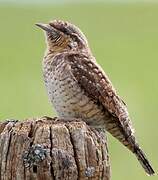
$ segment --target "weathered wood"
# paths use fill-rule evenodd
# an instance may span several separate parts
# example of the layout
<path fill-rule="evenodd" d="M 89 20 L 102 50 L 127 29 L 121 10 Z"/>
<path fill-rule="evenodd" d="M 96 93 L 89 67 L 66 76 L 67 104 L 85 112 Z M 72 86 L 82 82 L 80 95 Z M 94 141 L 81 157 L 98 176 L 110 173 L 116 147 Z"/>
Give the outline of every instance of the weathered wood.
<path fill-rule="evenodd" d="M 90 179 L 95 180 L 110 180 L 110 171 L 109 158 L 107 148 L 107 142 L 105 133 L 88 127 L 83 121 L 75 120 L 65 121 L 60 119 L 44 117 L 42 118 L 30 119 L 18 122 L 13 120 L 0 123 L 0 180 L 75 180 L 79 179 L 84 180 Z"/>

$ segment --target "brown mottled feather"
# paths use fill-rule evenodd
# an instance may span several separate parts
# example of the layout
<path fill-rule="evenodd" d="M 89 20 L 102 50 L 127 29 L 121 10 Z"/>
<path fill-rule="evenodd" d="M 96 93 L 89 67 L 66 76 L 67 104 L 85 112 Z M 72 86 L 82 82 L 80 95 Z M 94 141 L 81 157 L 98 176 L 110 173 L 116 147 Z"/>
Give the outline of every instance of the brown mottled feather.
<path fill-rule="evenodd" d="M 95 61 L 94 57 L 89 58 L 84 54 L 72 54 L 65 57 L 71 67 L 71 71 L 78 82 L 79 85 L 85 90 L 86 94 L 96 102 L 98 102 L 103 105 L 106 110 L 108 110 L 111 115 L 115 117 L 115 121 L 117 121 L 125 132 L 127 138 L 133 134 L 128 114 L 127 109 L 123 101 L 117 96 L 116 92 L 108 78 L 105 74 L 103 70 L 95 63 Z"/>

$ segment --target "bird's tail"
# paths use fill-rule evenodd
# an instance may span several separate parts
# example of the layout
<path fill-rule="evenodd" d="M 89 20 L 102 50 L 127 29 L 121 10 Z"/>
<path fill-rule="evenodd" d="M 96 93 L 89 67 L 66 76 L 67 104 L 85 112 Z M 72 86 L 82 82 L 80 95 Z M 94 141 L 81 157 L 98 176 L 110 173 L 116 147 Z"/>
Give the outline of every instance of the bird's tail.
<path fill-rule="evenodd" d="M 109 122 L 109 124 L 107 124 L 105 128 L 109 132 L 123 144 L 132 152 L 135 154 L 138 160 L 148 175 L 154 175 L 155 173 L 144 153 L 141 149 L 136 141 L 135 137 L 132 134 L 132 132 L 128 126 L 126 127 L 129 129 L 124 129 L 120 126 L 119 122 L 117 125 L 118 120 L 117 122 L 116 120 L 111 118 Z M 130 134 L 132 135 L 129 136 L 129 134 Z M 127 133 L 128 131 L 128 134 Z"/>
<path fill-rule="evenodd" d="M 155 173 L 148 160 L 146 157 L 146 156 L 143 151 L 142 151 L 138 145 L 136 145 L 134 149 L 134 152 L 138 160 L 146 172 L 149 176 L 156 174 Z"/>

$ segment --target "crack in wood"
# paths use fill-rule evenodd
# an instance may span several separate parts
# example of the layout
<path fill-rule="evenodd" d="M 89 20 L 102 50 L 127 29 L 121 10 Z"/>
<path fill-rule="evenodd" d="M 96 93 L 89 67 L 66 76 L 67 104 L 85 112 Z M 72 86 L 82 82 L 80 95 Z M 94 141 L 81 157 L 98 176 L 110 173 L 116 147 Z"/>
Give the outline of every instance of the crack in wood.
<path fill-rule="evenodd" d="M 75 147 L 74 141 L 71 133 L 68 125 L 65 124 L 66 127 L 69 133 L 70 140 L 73 150 L 75 163 L 77 168 L 78 176 L 77 180 L 81 179 L 80 178 L 80 174 L 79 163 L 77 157 L 77 153 Z"/>
<path fill-rule="evenodd" d="M 7 164 L 8 160 L 8 157 L 10 149 L 11 142 L 12 138 L 12 135 L 13 129 L 15 125 L 18 121 L 16 119 L 15 121 L 13 120 L 9 121 L 11 120 L 7 120 L 7 123 L 8 127 L 10 123 L 11 124 L 10 128 L 9 128 L 7 133 L 9 134 L 8 145 L 6 155 L 6 160 L 5 171 L 6 171 L 8 163 Z M 12 177 L 12 165 L 10 171 Z"/>
<path fill-rule="evenodd" d="M 52 130 L 51 125 L 49 129 L 50 133 L 50 155 L 51 159 L 50 166 L 50 172 L 52 176 L 53 180 L 55 180 L 55 176 L 53 168 L 53 164 L 52 159 L 53 158 L 52 151 L 53 147 L 52 136 Z"/>

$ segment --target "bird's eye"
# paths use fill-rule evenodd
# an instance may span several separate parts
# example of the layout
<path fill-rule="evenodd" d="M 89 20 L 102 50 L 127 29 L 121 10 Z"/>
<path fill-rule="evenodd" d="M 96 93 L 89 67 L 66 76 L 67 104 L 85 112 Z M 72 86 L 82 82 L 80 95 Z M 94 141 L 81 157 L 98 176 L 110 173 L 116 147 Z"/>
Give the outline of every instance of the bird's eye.
<path fill-rule="evenodd" d="M 48 36 L 50 40 L 54 42 L 54 43 L 59 41 L 61 39 L 61 35 L 58 33 L 49 33 Z"/>
<path fill-rule="evenodd" d="M 57 42 L 61 39 L 61 35 L 58 33 L 57 33 L 53 35 L 52 38 L 53 42 Z"/>

